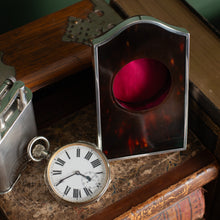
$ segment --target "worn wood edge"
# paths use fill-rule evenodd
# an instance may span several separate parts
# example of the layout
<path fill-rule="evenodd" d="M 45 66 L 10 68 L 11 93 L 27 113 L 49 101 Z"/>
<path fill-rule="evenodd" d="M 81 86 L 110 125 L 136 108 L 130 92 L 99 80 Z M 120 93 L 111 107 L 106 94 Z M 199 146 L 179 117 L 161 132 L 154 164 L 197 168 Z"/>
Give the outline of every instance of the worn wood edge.
<path fill-rule="evenodd" d="M 212 164 L 208 166 L 207 166 L 195 173 L 194 173 L 188 177 L 174 185 L 170 186 L 170 187 L 147 200 L 143 203 L 135 207 L 133 207 L 127 212 L 116 218 L 117 220 L 125 218 L 125 216 L 134 216 L 136 215 L 143 210 L 147 210 L 147 215 L 148 217 L 152 217 L 159 212 L 158 211 L 158 210 L 162 210 L 167 208 L 183 198 L 188 194 L 192 192 L 202 186 L 213 180 L 217 177 L 218 171 L 218 169 L 215 163 Z M 192 182 L 196 182 L 200 180 L 202 178 L 203 178 L 207 181 L 205 181 L 201 184 L 193 185 Z"/>
<path fill-rule="evenodd" d="M 46 77 L 43 76 L 34 78 L 28 76 L 28 77 L 23 78 L 18 77 L 17 80 L 20 80 L 24 82 L 27 88 L 28 87 L 33 92 L 35 92 L 47 86 L 55 83 L 69 76 L 74 75 L 87 69 L 92 66 L 91 65 L 90 66 L 90 61 L 88 62 L 83 64 L 83 66 L 79 65 L 75 66 L 76 65 L 69 65 L 69 66 L 67 71 L 58 71 L 57 74 L 54 74 L 54 72 L 52 72 Z"/>
<path fill-rule="evenodd" d="M 213 180 L 217 177 L 219 168 L 218 164 L 212 154 L 208 150 L 204 150 L 194 157 L 186 161 L 181 165 L 174 168 L 167 173 L 157 178 L 153 181 L 136 190 L 120 200 L 98 212 L 94 215 L 88 218 L 89 220 L 96 219 L 112 219 L 116 218 L 124 213 L 128 212 L 128 214 L 133 207 L 138 210 L 146 206 L 150 206 L 146 208 L 151 211 L 152 215 L 156 213 L 156 209 L 163 209 L 169 206 L 184 197 L 188 194 L 202 186 Z M 154 204 L 158 204 L 157 206 Z"/>
<path fill-rule="evenodd" d="M 166 206 L 158 207 L 153 204 L 145 205 L 148 201 L 144 202 L 142 207 L 134 207 L 128 212 L 127 212 L 116 218 L 114 219 L 116 220 L 139 219 L 143 218 L 145 219 L 149 219 L 154 218 L 159 215 L 160 217 L 165 211 L 166 210 L 170 210 L 168 209 L 174 206 L 178 206 L 175 208 L 181 209 L 178 203 L 182 202 L 184 200 L 188 200 L 189 202 L 189 197 L 194 193 L 199 191 L 200 194 L 198 195 L 202 198 L 199 198 L 201 204 L 204 210 L 200 211 L 201 218 L 205 213 L 205 206 L 204 189 L 201 187 L 200 187 L 179 200 L 178 200 L 170 205 L 171 206 Z M 191 209 L 192 208 L 191 213 L 192 211 L 192 217 L 196 212 L 198 215 L 198 210 L 194 210 L 192 206 Z M 196 204 L 191 204 L 194 205 Z M 198 205 L 197 203 L 196 206 Z M 154 210 L 157 209 L 156 211 Z"/>

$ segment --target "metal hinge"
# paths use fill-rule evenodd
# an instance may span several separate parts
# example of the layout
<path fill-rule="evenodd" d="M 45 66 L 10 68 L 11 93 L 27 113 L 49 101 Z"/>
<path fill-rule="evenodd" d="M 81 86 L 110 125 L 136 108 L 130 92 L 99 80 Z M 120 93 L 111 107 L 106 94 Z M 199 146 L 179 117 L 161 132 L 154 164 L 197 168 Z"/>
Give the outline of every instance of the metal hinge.
<path fill-rule="evenodd" d="M 63 37 L 63 41 L 68 42 L 75 42 L 80 43 L 91 46 L 92 45 L 91 41 L 95 38 L 103 34 L 112 28 L 123 20 L 104 0 L 92 0 L 90 1 L 94 4 L 94 8 L 93 12 L 89 13 L 88 17 L 86 19 L 82 19 L 70 16 L 68 19 L 68 23 L 66 31 Z"/>

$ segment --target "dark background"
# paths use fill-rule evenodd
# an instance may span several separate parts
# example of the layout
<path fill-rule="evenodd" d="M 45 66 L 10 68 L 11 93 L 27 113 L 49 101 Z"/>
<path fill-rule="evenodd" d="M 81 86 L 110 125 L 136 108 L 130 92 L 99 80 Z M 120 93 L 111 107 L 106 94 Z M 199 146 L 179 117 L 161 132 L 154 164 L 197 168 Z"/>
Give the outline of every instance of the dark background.
<path fill-rule="evenodd" d="M 0 34 L 8 31 L 44 16 L 59 10 L 80 1 L 81 0 L 0 0 Z M 193 10 L 197 11 L 200 15 L 202 17 L 215 29 L 220 33 L 220 0 L 183 0 L 192 7 Z M 109 3 L 110 0 L 105 1 Z"/>

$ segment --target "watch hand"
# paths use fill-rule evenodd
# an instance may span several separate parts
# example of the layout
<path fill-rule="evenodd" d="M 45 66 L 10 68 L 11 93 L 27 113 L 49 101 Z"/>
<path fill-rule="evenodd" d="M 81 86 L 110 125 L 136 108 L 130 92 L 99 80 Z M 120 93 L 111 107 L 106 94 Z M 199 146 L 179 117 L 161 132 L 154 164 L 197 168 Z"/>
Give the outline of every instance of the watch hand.
<path fill-rule="evenodd" d="M 89 181 L 91 181 L 91 177 L 83 175 L 84 174 L 79 174 L 84 177 Z"/>
<path fill-rule="evenodd" d="M 78 171 L 76 171 L 76 174 L 79 175 L 83 176 L 85 178 L 89 181 L 91 181 L 91 177 L 87 176 L 86 176 L 82 174 Z"/>
<path fill-rule="evenodd" d="M 73 175 L 77 174 L 77 171 L 74 172 L 74 173 L 60 180 L 59 181 L 56 185 L 57 186 L 61 183 L 68 178 L 73 176 Z"/>

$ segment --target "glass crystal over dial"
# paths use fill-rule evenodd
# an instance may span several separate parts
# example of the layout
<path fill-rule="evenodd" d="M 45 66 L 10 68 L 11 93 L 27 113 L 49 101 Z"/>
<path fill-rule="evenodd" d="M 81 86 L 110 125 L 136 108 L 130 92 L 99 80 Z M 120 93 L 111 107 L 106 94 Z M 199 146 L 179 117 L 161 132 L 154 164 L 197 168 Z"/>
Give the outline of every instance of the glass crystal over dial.
<path fill-rule="evenodd" d="M 64 146 L 54 153 L 50 159 L 46 171 L 45 177 L 50 190 L 52 194 L 59 198 L 71 203 L 80 204 L 89 203 L 98 200 L 104 193 L 107 189 L 110 181 L 110 170 L 108 162 L 106 158 L 103 153 L 92 145 L 88 143 L 79 142 Z"/>

